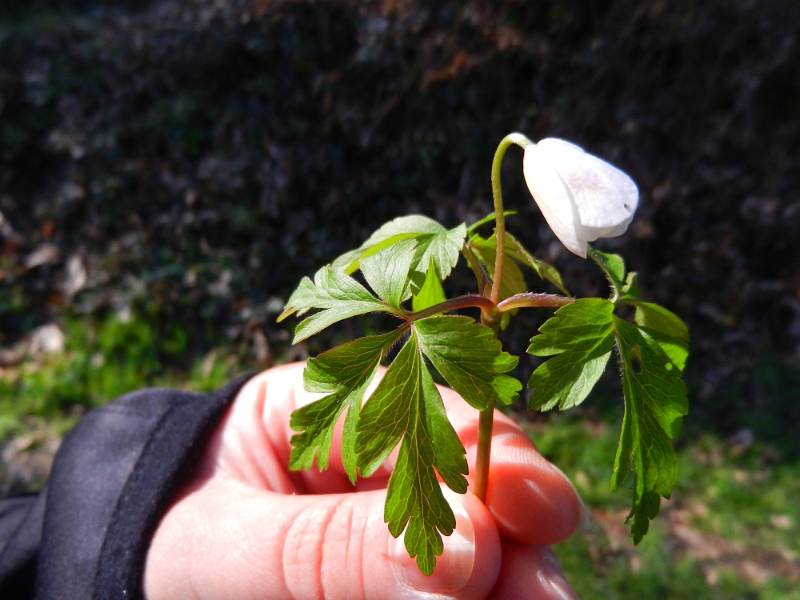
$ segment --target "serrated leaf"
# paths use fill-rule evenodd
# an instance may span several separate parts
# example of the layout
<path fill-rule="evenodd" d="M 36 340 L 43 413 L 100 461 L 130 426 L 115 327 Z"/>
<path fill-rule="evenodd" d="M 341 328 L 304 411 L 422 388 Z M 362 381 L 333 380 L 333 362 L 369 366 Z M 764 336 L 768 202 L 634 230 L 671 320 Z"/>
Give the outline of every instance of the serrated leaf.
<path fill-rule="evenodd" d="M 445 407 L 440 394 L 428 370 L 423 367 L 422 380 L 426 411 L 425 412 L 427 430 L 434 444 L 434 460 L 433 465 L 445 483 L 449 488 L 458 493 L 466 493 L 468 486 L 468 482 L 464 476 L 468 473 L 468 466 L 465 455 L 465 450 L 446 414 Z"/>
<path fill-rule="evenodd" d="M 432 265 L 429 266 L 424 282 L 419 288 L 419 292 L 412 297 L 412 311 L 417 312 L 446 301 L 446 297 L 441 283 Z"/>
<path fill-rule="evenodd" d="M 529 252 L 523 246 L 518 240 L 506 232 L 506 255 L 522 264 L 527 266 L 536 272 L 539 277 L 544 281 L 548 281 L 554 285 L 563 293 L 568 296 L 570 295 L 563 283 L 562 277 L 557 269 L 551 265 L 537 259 Z"/>
<path fill-rule="evenodd" d="M 311 468 L 316 457 L 319 471 L 327 469 L 334 427 L 343 412 L 347 409 L 342 445 L 342 456 L 345 469 L 351 481 L 355 483 L 356 475 L 355 433 L 363 394 L 376 372 L 382 357 L 402 333 L 402 329 L 385 335 L 361 338 L 328 351 L 308 361 L 304 373 L 304 386 L 307 391 L 325 393 L 329 395 L 294 411 L 291 416 L 290 425 L 293 430 L 301 432 L 291 438 L 292 449 L 289 466 L 294 470 Z"/>
<path fill-rule="evenodd" d="M 621 256 L 609 253 L 605 253 L 588 246 L 588 253 L 606 274 L 615 296 L 617 296 L 621 294 L 625 279 L 625 266 L 624 261 Z"/>
<path fill-rule="evenodd" d="M 657 330 L 641 327 L 640 331 L 658 343 L 662 350 L 672 362 L 679 371 L 683 372 L 688 358 L 688 344 L 684 341 L 676 337 L 668 336 Z"/>
<path fill-rule="evenodd" d="M 350 274 L 356 271 L 359 267 L 359 258 L 378 251 L 404 239 L 414 239 L 421 235 L 434 235 L 439 234 L 446 229 L 436 221 L 420 215 L 411 215 L 404 217 L 400 217 L 386 223 L 377 230 L 357 249 L 346 253 L 335 260 L 332 266 L 337 269 L 341 269 Z"/>
<path fill-rule="evenodd" d="M 378 469 L 409 429 L 412 417 L 412 405 L 419 391 L 417 374 L 420 369 L 420 358 L 413 333 L 403 346 L 390 366 L 376 389 L 362 408 L 356 442 L 356 451 L 358 455 L 358 467 L 363 477 L 369 477 Z"/>
<path fill-rule="evenodd" d="M 419 246 L 417 253 L 419 258 L 413 269 L 419 272 L 426 273 L 429 265 L 433 265 L 440 280 L 446 279 L 457 263 L 466 237 L 466 226 L 462 224 L 457 227 L 432 236 L 422 236 L 418 238 Z"/>
<path fill-rule="evenodd" d="M 368 257 L 400 241 L 410 239 L 415 239 L 418 234 L 410 233 L 392 235 L 375 243 L 373 243 L 369 240 L 356 249 L 347 252 L 336 259 L 331 266 L 335 269 L 341 270 L 350 275 L 358 270 L 360 258 Z"/>
<path fill-rule="evenodd" d="M 634 543 L 638 543 L 647 532 L 650 522 L 658 512 L 661 496 L 669 498 L 677 477 L 677 459 L 670 440 L 679 430 L 682 417 L 687 413 L 686 389 L 679 370 L 663 350 L 660 344 L 645 331 L 617 317 L 612 317 L 617 346 L 622 364 L 623 391 L 625 406 L 622 429 L 611 482 L 611 490 L 618 488 L 625 478 L 632 463 L 634 468 L 632 509 L 628 519 L 633 519 L 632 532 Z"/>
<path fill-rule="evenodd" d="M 485 224 L 496 220 L 496 213 L 492 212 L 487 216 L 472 224 L 468 227 L 466 232 L 468 236 L 469 235 L 473 234 L 478 228 Z M 517 211 L 504 211 L 503 214 L 504 217 L 512 216 L 517 214 Z"/>
<path fill-rule="evenodd" d="M 302 313 L 310 309 L 323 309 L 301 322 L 296 329 L 293 344 L 298 342 L 345 318 L 377 311 L 391 311 L 389 307 L 376 298 L 365 288 L 352 278 L 341 272 L 326 266 L 316 272 L 313 283 L 308 277 L 304 278 L 289 299 L 279 321 L 296 312 Z"/>
<path fill-rule="evenodd" d="M 423 361 L 417 341 L 416 332 L 412 330 L 411 336 L 399 353 L 375 391 L 362 409 L 357 435 L 358 469 L 367 477 L 378 468 L 397 444 L 401 443 L 399 455 L 388 485 L 384 517 L 393 536 L 398 537 L 405 529 L 405 545 L 411 557 L 416 557 L 418 568 L 428 576 L 433 572 L 437 556 L 444 552 L 441 534 L 450 535 L 455 527 L 455 517 L 442 492 L 436 476 L 437 470 L 446 483 L 459 492 L 465 492 L 467 467 L 464 449 L 446 417 L 442 400 Z"/>
<path fill-rule="evenodd" d="M 465 316 L 438 316 L 416 321 L 414 326 L 417 333 L 421 350 L 451 387 L 456 391 L 471 405 L 479 410 L 485 408 L 490 400 L 507 406 L 517 400 L 521 385 L 517 379 L 503 374 L 515 369 L 519 358 L 502 351 L 501 345 L 491 329 Z"/>
<path fill-rule="evenodd" d="M 524 281 L 524 277 L 518 266 L 519 263 L 532 269 L 542 280 L 550 282 L 565 294 L 570 295 L 564 285 L 560 274 L 556 268 L 533 257 L 516 238 L 506 231 L 506 258 L 511 259 L 504 262 L 504 279 L 501 291 L 502 299 L 517 293 L 523 293 L 528 291 Z M 488 240 L 476 235 L 470 236 L 470 246 L 475 249 L 479 259 L 493 278 L 495 260 L 496 244 L 496 237 L 494 233 Z M 510 276 L 511 282 L 507 288 L 505 280 Z M 503 295 L 504 291 L 508 295 Z"/>
<path fill-rule="evenodd" d="M 360 267 L 366 281 L 379 297 L 398 309 L 405 298 L 409 271 L 414 260 L 417 243 L 414 239 L 404 239 L 372 255 L 360 259 Z"/>
<path fill-rule="evenodd" d="M 634 303 L 636 309 L 635 321 L 647 334 L 658 342 L 662 349 L 678 368 L 683 372 L 688 356 L 689 332 L 687 327 L 680 318 L 670 311 L 656 304 L 647 302 L 638 301 Z"/>
<path fill-rule="evenodd" d="M 554 356 L 536 368 L 527 385 L 532 391 L 528 406 L 530 410 L 549 410 L 557 405 L 562 410 L 578 405 L 585 399 L 604 371 L 613 347 L 612 316 L 614 305 L 606 300 L 593 298 L 578 300 L 559 309 L 540 329 L 540 334 L 532 338 L 527 352 L 536 356 Z"/>
<path fill-rule="evenodd" d="M 504 260 L 503 275 L 501 283 L 500 296 L 501 300 L 509 297 L 513 295 L 527 292 L 527 286 L 523 275 L 516 262 L 512 260 Z M 470 240 L 470 248 L 478 260 L 484 267 L 490 278 L 494 279 L 494 274 L 496 255 L 496 242 L 494 238 L 485 239 L 475 234 Z"/>
<path fill-rule="evenodd" d="M 417 241 L 417 245 L 414 258 L 412 262 L 411 270 L 420 274 L 419 281 L 424 281 L 429 265 L 433 265 L 437 275 L 442 280 L 446 279 L 456 264 L 466 236 L 466 226 L 462 224 L 449 230 L 434 220 L 418 215 L 412 215 L 395 219 L 385 224 L 375 232 L 370 237 L 359 249 L 344 254 L 333 263 L 333 267 L 349 274 L 359 269 L 359 260 L 406 239 L 413 239 Z M 417 292 L 419 288 L 415 284 L 413 292 Z"/>

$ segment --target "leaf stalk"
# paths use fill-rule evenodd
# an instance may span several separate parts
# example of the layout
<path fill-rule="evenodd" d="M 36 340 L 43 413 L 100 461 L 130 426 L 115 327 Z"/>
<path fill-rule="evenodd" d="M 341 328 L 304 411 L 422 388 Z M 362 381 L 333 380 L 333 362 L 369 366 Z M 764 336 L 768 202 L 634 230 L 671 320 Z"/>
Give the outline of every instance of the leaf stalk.
<path fill-rule="evenodd" d="M 481 309 L 482 313 L 491 315 L 496 309 L 495 304 L 489 299 L 481 295 L 474 294 L 457 297 L 435 305 L 420 311 L 408 314 L 404 317 L 408 322 L 412 322 L 448 311 L 472 307 Z"/>
<path fill-rule="evenodd" d="M 574 298 L 551 294 L 526 292 L 528 293 L 517 294 L 509 297 L 500 302 L 497 307 L 498 312 L 502 313 L 519 308 L 534 308 L 538 307 L 555 308 L 559 308 L 575 302 Z"/>

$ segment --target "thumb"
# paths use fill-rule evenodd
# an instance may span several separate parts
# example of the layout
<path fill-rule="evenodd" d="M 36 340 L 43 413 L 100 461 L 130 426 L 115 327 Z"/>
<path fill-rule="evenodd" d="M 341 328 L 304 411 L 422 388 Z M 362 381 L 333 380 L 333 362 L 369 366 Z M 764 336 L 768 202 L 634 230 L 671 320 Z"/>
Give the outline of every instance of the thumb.
<path fill-rule="evenodd" d="M 386 490 L 343 494 L 315 495 L 287 495 L 243 489 L 234 483 L 210 483 L 177 501 L 160 525 L 149 551 L 146 584 L 148 598 L 157 599 L 156 589 L 165 589 L 164 598 L 184 597 L 183 591 L 199 592 L 199 598 L 243 597 L 313 599 L 412 599 L 435 593 L 437 598 L 470 599 L 487 597 L 496 580 L 501 560 L 500 536 L 487 509 L 471 494 L 459 495 L 443 490 L 456 515 L 456 529 L 451 536 L 443 536 L 444 550 L 431 577 L 422 574 L 404 548 L 403 537 L 393 539 L 383 519 Z M 165 569 L 162 575 L 154 570 L 160 562 Z M 165 564 L 158 560 L 159 555 L 172 558 Z M 170 586 L 159 585 L 165 576 Z"/>

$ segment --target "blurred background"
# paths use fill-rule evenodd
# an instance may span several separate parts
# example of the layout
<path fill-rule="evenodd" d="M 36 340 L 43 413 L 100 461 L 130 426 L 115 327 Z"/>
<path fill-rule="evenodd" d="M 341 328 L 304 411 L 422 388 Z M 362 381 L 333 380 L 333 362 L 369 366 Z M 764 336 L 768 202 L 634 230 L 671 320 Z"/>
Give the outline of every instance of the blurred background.
<path fill-rule="evenodd" d="M 497 142 L 510 131 L 571 140 L 629 172 L 642 191 L 638 214 L 626 235 L 597 245 L 621 254 L 639 274 L 643 296 L 671 309 L 687 322 L 693 335 L 687 377 L 691 409 L 677 447 L 682 467 L 678 487 L 642 544 L 634 548 L 624 523 L 630 496 L 608 491 L 622 400 L 614 369 L 584 405 L 570 412 L 533 416 L 514 410 L 541 450 L 571 476 L 593 515 L 590 527 L 556 550 L 581 598 L 800 598 L 800 174 L 800 4 L 792 0 L 521 0 L 451 2 L 327 0 L 31 0 L 0 5 L 0 494 L 41 487 L 62 434 L 87 410 L 131 389 L 157 384 L 209 391 L 239 372 L 312 356 L 338 342 L 381 326 L 368 319 L 341 325 L 292 348 L 292 323 L 274 321 L 299 278 L 359 244 L 382 222 L 403 214 L 424 213 L 451 227 L 491 213 L 490 164 Z M 606 295 L 602 274 L 558 244 L 523 186 L 520 150 L 508 152 L 503 179 L 510 230 L 541 258 L 558 266 L 575 295 Z M 525 380 L 535 365 L 524 353 L 528 339 L 548 314 L 530 311 L 503 343 L 523 360 L 517 374 Z M 463 265 L 450 291 L 467 292 L 470 277 Z M 555 291 L 531 276 L 531 290 Z"/>

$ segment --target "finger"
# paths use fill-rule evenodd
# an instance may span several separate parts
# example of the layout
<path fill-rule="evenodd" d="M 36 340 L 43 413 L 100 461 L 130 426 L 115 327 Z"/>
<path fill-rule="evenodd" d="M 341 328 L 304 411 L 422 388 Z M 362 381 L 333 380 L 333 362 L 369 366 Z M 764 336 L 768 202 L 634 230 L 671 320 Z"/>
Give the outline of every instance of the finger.
<path fill-rule="evenodd" d="M 582 504 L 573 486 L 562 472 L 539 454 L 528 436 L 514 422 L 499 411 L 495 411 L 487 502 L 502 535 L 530 544 L 551 545 L 565 540 L 575 531 L 585 514 Z M 248 382 L 236 402 L 234 416 L 240 432 L 256 429 L 263 429 L 273 448 L 274 460 L 262 467 L 270 472 L 285 473 L 285 477 L 293 483 L 294 489 L 269 487 L 276 491 L 292 492 L 335 493 L 353 491 L 341 461 L 341 422 L 335 434 L 331 448 L 329 469 L 321 473 L 315 468 L 308 471 L 288 472 L 291 431 L 288 425 L 291 413 L 296 408 L 318 399 L 322 395 L 306 392 L 302 386 L 302 371 L 305 363 L 294 363 L 264 372 Z M 470 472 L 474 474 L 479 413 L 451 389 L 439 387 L 449 418 L 466 449 Z M 392 455 L 371 479 L 361 479 L 355 489 L 359 491 L 385 486 L 396 457 Z M 370 386 L 374 389 L 383 374 L 382 369 Z M 250 434 L 251 440 L 259 434 Z"/>
<path fill-rule="evenodd" d="M 225 441 L 220 447 L 220 461 L 247 482 L 257 487 L 283 493 L 342 493 L 354 490 L 341 463 L 340 448 L 332 447 L 330 453 L 330 468 L 322 473 L 316 468 L 308 470 L 292 471 L 288 468 L 292 448 L 291 437 L 297 433 L 289 427 L 292 411 L 324 396 L 307 392 L 303 389 L 303 362 L 286 364 L 263 372 L 254 377 L 241 389 L 223 423 Z"/>
<path fill-rule="evenodd" d="M 496 585 L 489 598 L 493 600 L 577 600 L 577 596 L 562 574 L 556 558 L 551 549 L 547 547 L 526 545 L 512 540 L 502 539 L 503 561 Z"/>
<path fill-rule="evenodd" d="M 584 516 L 583 506 L 573 486 L 563 473 L 538 453 L 528 435 L 513 420 L 495 410 L 487 498 L 487 504 L 496 521 L 501 535 L 529 544 L 550 545 L 566 540 L 576 529 Z M 478 412 L 471 408 L 452 390 L 442 389 L 441 391 L 450 419 L 466 448 L 470 470 L 474 472 L 477 444 Z"/>
<path fill-rule="evenodd" d="M 401 539 L 392 539 L 383 521 L 385 491 L 338 495 L 294 496 L 258 491 L 241 484 L 218 478 L 187 490 L 162 520 L 152 541 L 145 573 L 145 586 L 148 599 L 188 597 L 203 599 L 249 597 L 311 599 L 393 599 L 418 598 L 427 592 L 439 598 L 470 599 L 485 598 L 495 583 L 500 563 L 500 539 L 490 514 L 480 502 L 470 495 L 447 494 L 456 515 L 457 526 L 453 535 L 444 538 L 445 549 L 431 578 L 422 575 L 407 554 Z"/>

